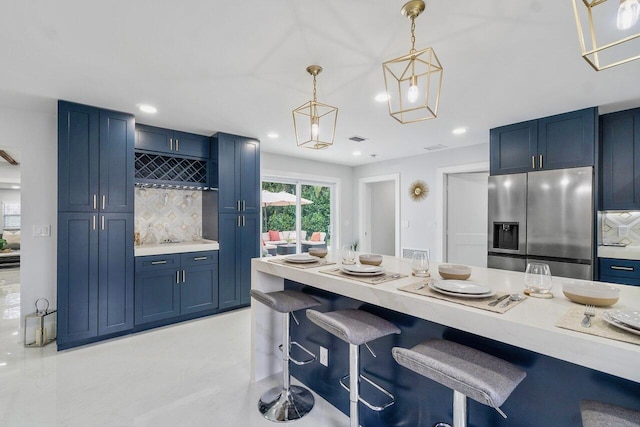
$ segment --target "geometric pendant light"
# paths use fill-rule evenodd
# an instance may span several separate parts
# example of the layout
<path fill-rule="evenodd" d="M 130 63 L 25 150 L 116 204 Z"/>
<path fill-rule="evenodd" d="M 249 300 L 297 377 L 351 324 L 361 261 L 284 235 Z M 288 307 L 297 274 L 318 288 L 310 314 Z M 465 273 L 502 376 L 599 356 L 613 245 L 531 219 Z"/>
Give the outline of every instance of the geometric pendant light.
<path fill-rule="evenodd" d="M 594 70 L 599 71 L 623 64 L 640 58 L 640 26 L 637 21 L 640 16 L 640 0 L 573 0 L 574 12 L 582 54 L 582 56 Z"/>
<path fill-rule="evenodd" d="M 313 96 L 312 100 L 293 110 L 294 129 L 297 143 L 298 146 L 312 149 L 324 149 L 329 147 L 333 144 L 337 119 L 338 108 L 318 102 L 316 95 L 316 77 L 323 69 L 318 65 L 312 65 L 306 68 L 306 71 L 313 76 Z"/>
<path fill-rule="evenodd" d="M 421 0 L 412 0 L 405 4 L 401 10 L 402 14 L 411 20 L 411 49 L 408 54 L 383 63 L 385 86 L 388 97 L 389 114 L 400 123 L 405 124 L 436 118 L 438 109 L 442 81 L 443 69 L 434 51 L 431 47 L 419 51 L 415 50 L 415 20 L 425 9 L 425 3 Z"/>

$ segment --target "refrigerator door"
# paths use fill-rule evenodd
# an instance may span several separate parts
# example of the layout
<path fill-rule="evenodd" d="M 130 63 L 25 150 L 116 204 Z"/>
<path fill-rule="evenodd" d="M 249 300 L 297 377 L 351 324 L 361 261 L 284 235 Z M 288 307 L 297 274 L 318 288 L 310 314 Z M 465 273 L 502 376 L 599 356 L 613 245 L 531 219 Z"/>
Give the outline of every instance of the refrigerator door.
<path fill-rule="evenodd" d="M 578 260 L 592 264 L 593 224 L 593 169 L 590 167 L 578 168 L 534 172 L 528 173 L 527 230 L 527 254 L 535 256 L 556 257 Z"/>
<path fill-rule="evenodd" d="M 526 250 L 526 232 L 527 174 L 517 174 L 489 176 L 488 187 L 488 252 L 518 254 L 524 255 Z M 501 231 L 509 232 L 517 228 L 517 248 L 505 244 L 503 248 L 498 240 Z"/>
<path fill-rule="evenodd" d="M 592 265 L 586 264 L 570 263 L 545 259 L 536 259 L 528 258 L 526 263 L 532 262 L 545 263 L 549 265 L 550 271 L 552 276 L 587 280 L 592 280 L 592 276 L 593 272 Z"/>
<path fill-rule="evenodd" d="M 526 258 L 522 257 L 517 257 L 505 255 L 488 254 L 487 267 L 491 268 L 514 271 L 525 272 L 526 266 Z"/>

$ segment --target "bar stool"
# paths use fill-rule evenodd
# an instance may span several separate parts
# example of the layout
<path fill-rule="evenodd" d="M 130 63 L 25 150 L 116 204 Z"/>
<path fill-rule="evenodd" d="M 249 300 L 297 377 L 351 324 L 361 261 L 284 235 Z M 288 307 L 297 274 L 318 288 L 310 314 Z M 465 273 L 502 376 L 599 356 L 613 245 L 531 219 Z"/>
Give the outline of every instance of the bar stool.
<path fill-rule="evenodd" d="M 525 377 L 526 373 L 508 362 L 477 350 L 449 341 L 433 339 L 425 341 L 410 349 L 395 347 L 392 350 L 393 357 L 399 364 L 417 373 L 435 381 L 453 390 L 453 427 L 467 427 L 467 411 L 466 398 L 469 397 L 485 405 L 492 407 L 505 418 L 508 418 L 499 407 L 509 396 L 515 388 Z M 445 423 L 438 423 L 437 426 L 450 426 Z"/>
<path fill-rule="evenodd" d="M 381 411 L 395 402 L 395 397 L 389 392 L 360 373 L 359 366 L 359 346 L 364 344 L 374 357 L 376 356 L 367 343 L 378 338 L 392 334 L 399 334 L 400 330 L 393 324 L 377 316 L 361 310 L 349 309 L 331 312 L 321 313 L 315 310 L 307 310 L 306 313 L 309 320 L 349 344 L 349 374 L 341 378 L 340 385 L 350 393 L 350 426 L 355 427 L 359 426 L 358 402 L 361 402 L 370 409 L 376 411 Z M 390 399 L 386 403 L 376 406 L 363 399 L 359 393 L 359 382 L 361 378 Z M 350 379 L 348 387 L 344 382 L 348 377 Z"/>
<path fill-rule="evenodd" d="M 613 426 L 620 427 L 640 427 L 640 412 L 633 410 L 601 402 L 589 400 L 581 400 L 580 405 L 583 427 L 609 427 Z"/>
<path fill-rule="evenodd" d="M 301 418 L 313 408 L 314 398 L 310 391 L 303 387 L 290 384 L 289 360 L 297 365 L 303 365 L 316 361 L 316 356 L 297 342 L 290 340 L 289 329 L 290 325 L 289 314 L 293 317 L 295 322 L 299 324 L 293 312 L 321 305 L 319 301 L 308 295 L 298 291 L 288 290 L 266 293 L 253 289 L 249 292 L 253 298 L 274 310 L 284 314 L 281 346 L 283 361 L 283 385 L 272 389 L 263 394 L 258 405 L 259 410 L 266 419 L 276 422 L 287 422 Z M 308 360 L 298 361 L 290 356 L 291 345 L 296 346 L 311 356 Z"/>

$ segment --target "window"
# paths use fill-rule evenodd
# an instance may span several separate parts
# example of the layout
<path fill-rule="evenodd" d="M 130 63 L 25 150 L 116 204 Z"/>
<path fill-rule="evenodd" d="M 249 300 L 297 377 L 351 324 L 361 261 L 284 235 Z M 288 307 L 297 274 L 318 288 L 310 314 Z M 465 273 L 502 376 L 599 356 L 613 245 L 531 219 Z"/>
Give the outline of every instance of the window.
<path fill-rule="evenodd" d="M 20 203 L 8 203 L 4 202 L 6 203 L 2 203 L 3 223 L 3 229 L 15 230 L 21 228 Z"/>

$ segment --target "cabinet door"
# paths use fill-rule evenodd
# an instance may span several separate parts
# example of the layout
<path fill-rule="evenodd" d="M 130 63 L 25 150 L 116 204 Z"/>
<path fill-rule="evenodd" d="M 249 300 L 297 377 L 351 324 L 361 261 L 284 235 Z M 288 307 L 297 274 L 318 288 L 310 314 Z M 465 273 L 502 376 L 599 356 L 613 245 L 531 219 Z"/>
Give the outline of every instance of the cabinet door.
<path fill-rule="evenodd" d="M 134 255 L 133 242 L 134 224 L 133 213 L 127 214 L 100 214 L 99 252 L 98 327 L 99 335 L 125 331 L 133 328 L 134 298 Z"/>
<path fill-rule="evenodd" d="M 590 108 L 545 118 L 538 120 L 538 156 L 536 160 L 536 169 L 558 169 L 571 167 L 594 166 L 597 112 L 597 108 Z"/>
<path fill-rule="evenodd" d="M 241 209 L 243 214 L 260 214 L 260 175 L 259 152 L 259 144 L 256 140 L 244 139 L 236 145 L 236 156 L 239 156 L 240 173 L 239 178 L 239 197 L 241 201 Z"/>
<path fill-rule="evenodd" d="M 640 209 L 640 109 L 635 109 L 604 115 L 602 117 L 602 205 L 601 210 L 635 210 Z"/>
<path fill-rule="evenodd" d="M 180 314 L 180 296 L 179 269 L 164 268 L 166 269 L 157 269 L 136 273 L 135 284 L 135 324 L 138 325 L 151 322 L 175 317 Z"/>
<path fill-rule="evenodd" d="M 105 212 L 111 212 L 134 213 L 134 208 L 134 115 L 104 110 L 100 110 L 100 211 Z"/>
<path fill-rule="evenodd" d="M 240 296 L 240 304 L 250 304 L 251 275 L 251 259 L 260 256 L 260 235 L 259 231 L 260 227 L 259 219 L 259 215 L 243 215 L 239 229 L 239 252 L 237 262 L 239 268 L 238 276 Z"/>
<path fill-rule="evenodd" d="M 99 181 L 99 110 L 93 107 L 61 101 L 58 102 L 58 211 L 63 212 L 96 212 L 97 204 Z"/>
<path fill-rule="evenodd" d="M 240 174 L 239 167 L 240 169 L 239 161 L 236 163 L 236 139 L 231 135 L 218 133 L 216 137 L 218 148 L 218 209 L 220 214 L 236 213 L 239 212 L 239 191 L 236 185 L 236 177 Z"/>
<path fill-rule="evenodd" d="M 183 268 L 183 281 L 180 287 L 181 314 L 188 314 L 218 308 L 218 264 L 210 264 L 206 265 Z"/>
<path fill-rule="evenodd" d="M 173 131 L 166 129 L 140 124 L 135 124 L 135 149 L 162 153 L 171 154 L 173 150 Z"/>
<path fill-rule="evenodd" d="M 98 247 L 97 214 L 75 213 L 58 213 L 58 255 L 57 272 L 58 278 L 57 285 L 58 329 L 57 342 L 60 347 L 65 348 L 67 344 L 81 340 L 96 337 L 98 332 Z"/>
<path fill-rule="evenodd" d="M 241 216 L 234 214 L 221 214 L 218 219 L 219 223 L 219 263 L 220 267 L 219 272 L 219 305 L 221 309 L 232 307 L 236 306 L 240 304 L 240 297 L 239 284 L 236 279 L 239 266 L 236 261 L 237 257 L 238 245 L 235 235 L 239 234 L 238 220 Z"/>
<path fill-rule="evenodd" d="M 538 138 L 537 129 L 537 121 L 532 121 L 524 122 L 492 129 L 490 132 L 490 173 L 492 175 L 527 172 L 533 170 L 534 166 L 533 162 L 537 153 L 537 142 Z"/>
<path fill-rule="evenodd" d="M 210 141 L 209 137 L 200 135 L 177 131 L 174 131 L 173 135 L 174 141 L 174 152 L 176 155 L 188 157 L 195 157 L 208 160 L 210 152 Z"/>

